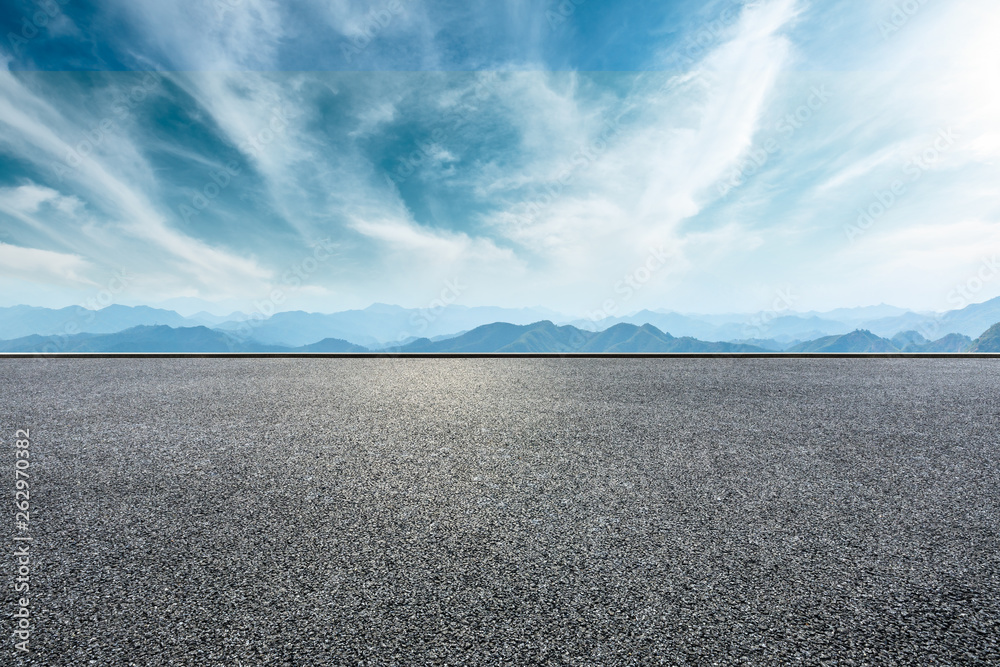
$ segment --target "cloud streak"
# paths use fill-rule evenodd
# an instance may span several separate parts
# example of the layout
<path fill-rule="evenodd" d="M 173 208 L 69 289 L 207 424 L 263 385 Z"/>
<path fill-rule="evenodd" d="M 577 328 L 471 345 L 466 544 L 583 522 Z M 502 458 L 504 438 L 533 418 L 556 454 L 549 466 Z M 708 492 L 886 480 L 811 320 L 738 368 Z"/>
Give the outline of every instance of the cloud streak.
<path fill-rule="evenodd" d="M 443 281 L 461 278 L 467 305 L 544 306 L 580 314 L 597 309 L 657 251 L 668 259 L 627 299 L 627 307 L 707 311 L 758 310 L 790 284 L 804 309 L 894 301 L 916 309 L 938 306 L 927 275 L 944 284 L 978 262 L 977 239 L 992 239 L 1000 218 L 996 201 L 1000 59 L 1000 10 L 987 0 L 927 4 L 888 33 L 879 28 L 895 4 L 769 0 L 754 2 L 580 4 L 555 27 L 546 18 L 551 2 L 450 3 L 416 0 L 295 4 L 256 0 L 116 3 L 66 5 L 67 28 L 39 34 L 0 70 L 0 242 L 52 263 L 38 284 L 52 302 L 74 302 L 89 277 L 125 266 L 136 278 L 129 293 L 148 301 L 178 296 L 249 301 L 282 286 L 282 275 L 326 238 L 338 248 L 284 306 L 329 311 L 382 301 L 419 307 L 441 292 Z M 949 127 L 959 139 L 934 158 L 865 235 L 848 240 L 843 231 Z M 941 271 L 925 270 L 945 234 L 957 235 Z M 122 30 L 100 32 L 114 15 Z M 922 241 L 902 244 L 909 229 Z"/>

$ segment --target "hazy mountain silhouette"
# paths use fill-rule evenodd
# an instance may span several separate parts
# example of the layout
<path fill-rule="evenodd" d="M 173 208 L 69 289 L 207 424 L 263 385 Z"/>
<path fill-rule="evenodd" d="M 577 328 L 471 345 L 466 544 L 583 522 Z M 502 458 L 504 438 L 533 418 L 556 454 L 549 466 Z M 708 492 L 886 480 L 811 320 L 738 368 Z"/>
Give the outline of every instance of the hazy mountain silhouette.
<path fill-rule="evenodd" d="M 22 306 L 0 308 L 0 339 L 11 339 L 33 335 L 71 335 L 79 333 L 114 333 L 138 326 L 164 325 L 174 327 L 192 326 L 193 322 L 172 311 L 140 306 L 135 307 L 114 305 L 98 310 L 91 310 L 77 306 L 57 309 Z"/>
<path fill-rule="evenodd" d="M 838 309 L 826 312 L 693 315 L 662 311 L 646 310 L 626 316 L 595 321 L 570 319 L 540 308 L 466 307 L 455 305 L 420 310 L 378 303 L 364 309 L 331 313 L 283 312 L 247 321 L 248 316 L 237 312 L 234 319 L 202 312 L 186 317 L 171 310 L 141 306 L 112 305 L 98 311 L 77 307 L 54 309 L 20 306 L 0 308 L 0 339 L 13 339 L 33 335 L 73 335 L 81 333 L 116 333 L 137 326 L 164 325 L 180 329 L 203 326 L 232 333 L 237 339 L 262 345 L 293 348 L 311 345 L 332 338 L 373 349 L 397 348 L 425 339 L 455 338 L 480 326 L 499 323 L 523 326 L 547 320 L 558 325 L 570 324 L 589 333 L 609 330 L 620 324 L 650 325 L 674 338 L 689 338 L 704 342 L 756 345 L 772 350 L 783 350 L 803 342 L 865 330 L 884 338 L 912 331 L 940 340 L 948 334 L 975 337 L 1000 320 L 1000 298 L 941 314 L 917 313 L 886 305 Z M 924 350 L 955 349 L 961 345 L 957 339 Z M 545 346 L 541 341 L 525 340 L 518 344 L 526 348 Z M 629 344 L 628 349 L 655 344 L 638 340 Z M 558 336 L 549 344 L 560 344 Z M 604 343 L 593 343 L 604 349 Z"/>
<path fill-rule="evenodd" d="M 857 330 L 848 334 L 837 336 L 829 336 L 806 342 L 788 348 L 787 352 L 802 353 L 879 353 L 894 352 L 917 353 L 959 353 L 968 351 L 972 341 L 969 337 L 959 334 L 949 334 L 935 341 L 929 341 L 921 333 L 914 331 L 901 332 L 889 340 L 879 337 L 867 330 Z"/>
<path fill-rule="evenodd" d="M 241 342 L 222 332 L 204 327 L 192 327 L 174 328 L 166 326 L 141 326 L 110 334 L 78 334 L 70 336 L 32 336 L 0 342 L 0 352 L 35 352 L 160 353 L 197 353 L 268 352 L 287 351 L 284 347 L 266 346 L 253 342 Z"/>
<path fill-rule="evenodd" d="M 857 330 L 848 334 L 837 336 L 829 336 L 806 342 L 789 348 L 788 352 L 801 353 L 875 353 L 896 352 L 900 351 L 891 342 L 866 330 Z"/>
<path fill-rule="evenodd" d="M 970 345 L 969 351 L 981 353 L 1000 353 L 1000 322 L 992 326 Z"/>
<path fill-rule="evenodd" d="M 411 309 L 383 304 L 374 304 L 366 309 L 345 311 L 329 314 L 292 311 L 277 313 L 265 320 L 253 322 L 250 326 L 242 322 L 232 321 L 219 324 L 216 328 L 239 332 L 263 343 L 287 346 L 302 346 L 331 337 L 345 340 L 368 347 L 380 347 L 402 340 L 420 337 L 432 338 L 470 330 L 478 326 L 495 322 L 512 322 L 516 324 L 526 324 L 550 315 L 549 311 L 537 308 L 511 309 L 492 307 L 476 307 L 450 306 L 437 309 Z"/>
<path fill-rule="evenodd" d="M 328 338 L 316 343 L 291 349 L 296 352 L 317 353 L 351 353 L 368 352 L 369 350 L 363 346 L 359 346 L 344 340 L 332 338 Z"/>
<path fill-rule="evenodd" d="M 889 341 L 900 351 L 910 353 L 955 353 L 967 351 L 973 341 L 970 337 L 959 334 L 949 334 L 935 341 L 930 341 L 917 331 L 908 331 L 897 334 Z"/>
<path fill-rule="evenodd" d="M 969 336 L 953 332 L 930 341 L 920 331 L 908 330 L 896 333 L 890 340 L 864 329 L 787 344 L 774 339 L 756 340 L 707 341 L 688 336 L 677 337 L 650 324 L 617 323 L 605 329 L 585 329 L 570 325 L 558 325 L 549 320 L 523 324 L 496 322 L 478 326 L 464 333 L 430 338 L 409 339 L 406 344 L 361 346 L 349 340 L 330 336 L 315 339 L 330 328 L 321 323 L 311 328 L 304 323 L 319 321 L 314 313 L 281 313 L 281 327 L 302 324 L 298 337 L 311 342 L 301 345 L 282 345 L 258 341 L 252 326 L 247 334 L 202 326 L 140 325 L 109 333 L 75 333 L 71 335 L 26 335 L 0 341 L 0 352 L 196 352 L 247 353 L 260 352 L 359 353 L 371 351 L 394 353 L 755 353 L 774 351 L 797 353 L 949 353 L 998 351 L 1000 332 L 995 324 L 973 342 Z M 0 310 L 24 316 L 33 323 L 18 326 L 65 327 L 66 318 L 88 317 L 95 326 L 115 327 L 134 319 L 184 319 L 175 313 L 149 308 L 112 307 L 99 311 L 33 309 L 19 306 Z M 398 317 L 397 307 L 379 306 L 374 311 Z M 983 308 L 961 316 L 970 323 L 982 317 Z"/>
<path fill-rule="evenodd" d="M 941 317 L 936 330 L 945 333 L 958 333 L 970 336 L 976 336 L 981 334 L 1000 320 L 1000 297 L 981 303 L 972 304 L 961 309 L 947 312 Z"/>
<path fill-rule="evenodd" d="M 684 352 L 764 352 L 763 348 L 750 345 L 700 341 L 692 338 L 676 338 L 650 325 L 619 324 L 600 332 L 586 331 L 570 325 L 558 326 L 548 320 L 526 325 L 515 325 L 504 323 L 496 323 L 479 327 L 463 335 L 435 342 L 424 339 L 390 350 L 405 353 L 659 353 Z"/>

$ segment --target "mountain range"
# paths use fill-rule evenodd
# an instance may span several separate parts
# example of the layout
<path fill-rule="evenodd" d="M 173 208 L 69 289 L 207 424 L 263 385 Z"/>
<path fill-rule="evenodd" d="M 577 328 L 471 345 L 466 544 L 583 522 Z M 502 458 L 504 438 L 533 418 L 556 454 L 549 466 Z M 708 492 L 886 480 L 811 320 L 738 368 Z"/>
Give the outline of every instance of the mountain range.
<path fill-rule="evenodd" d="M 367 352 L 366 348 L 344 341 L 329 339 L 302 348 L 291 348 L 241 341 L 224 332 L 202 326 L 175 328 L 163 325 L 133 327 L 119 332 L 108 334 L 97 334 L 87 333 L 64 336 L 43 336 L 33 335 L 12 340 L 0 341 L 0 353 L 30 352 L 57 353 L 231 353 L 289 352 L 346 353 Z"/>
<path fill-rule="evenodd" d="M 363 310 L 352 310 L 329 314 L 290 311 L 277 313 L 263 321 L 231 320 L 218 324 L 216 328 L 252 338 L 260 343 L 290 346 L 301 346 L 329 337 L 344 339 L 360 345 L 376 348 L 426 337 L 430 338 L 469 330 L 481 325 L 500 321 L 526 325 L 558 314 L 540 308 L 508 309 L 504 308 L 447 306 L 436 309 L 410 309 L 384 304 L 375 304 Z"/>
<path fill-rule="evenodd" d="M 401 344 L 420 337 L 434 338 L 458 333 L 498 321 L 526 324 L 545 319 L 562 319 L 557 313 L 540 308 L 513 309 L 489 307 L 444 306 L 434 309 L 410 309 L 384 304 L 375 304 L 363 310 L 350 310 L 329 314 L 294 311 L 276 313 L 268 317 L 250 315 L 237 311 L 223 317 L 203 311 L 186 317 L 172 310 L 142 306 L 112 305 L 97 311 L 77 306 L 55 309 L 20 305 L 0 308 L 0 341 L 33 335 L 48 336 L 64 336 L 82 333 L 116 333 L 132 327 L 163 325 L 176 328 L 204 326 L 232 333 L 235 338 L 261 344 L 294 347 L 308 345 L 327 338 L 340 338 L 355 344 L 374 348 Z"/>
<path fill-rule="evenodd" d="M 618 323 L 651 324 L 676 336 L 689 336 L 708 341 L 726 341 L 771 340 L 787 345 L 827 336 L 847 334 L 857 330 L 868 330 L 878 336 L 889 338 L 905 331 L 919 331 L 931 337 L 954 333 L 974 338 L 1000 319 L 1000 296 L 988 301 L 941 313 L 919 313 L 887 305 L 839 309 L 823 312 L 812 311 L 800 313 L 788 311 L 739 314 L 703 315 L 647 310 L 623 317 L 607 318 L 592 324 L 584 319 L 569 322 L 581 327 L 592 326 L 602 329 Z"/>
<path fill-rule="evenodd" d="M 327 314 L 292 311 L 253 316 L 237 311 L 224 315 L 203 311 L 185 316 L 163 307 L 112 305 L 97 311 L 76 307 L 53 309 L 27 306 L 0 307 L 0 340 L 24 350 L 55 343 L 45 337 L 57 337 L 60 346 L 136 346 L 202 348 L 206 351 L 348 351 L 345 345 L 370 351 L 448 351 L 464 345 L 477 351 L 494 351 L 509 347 L 511 351 L 557 351 L 565 349 L 584 351 L 687 351 L 844 351 L 960 352 L 968 348 L 974 338 L 1000 320 L 1000 298 L 939 314 L 918 313 L 887 305 L 847 308 L 823 312 L 696 315 L 646 309 L 630 316 L 577 321 L 541 308 L 466 307 L 451 305 L 427 309 L 411 309 L 385 304 Z M 213 334 L 187 332 L 170 336 L 161 328 L 144 344 L 133 338 L 97 339 L 93 336 L 121 334 L 136 327 L 166 327 L 177 331 L 204 328 Z"/>
<path fill-rule="evenodd" d="M 975 353 L 995 353 L 1000 352 L 1000 323 L 994 325 L 980 336 L 976 341 L 974 341 L 967 351 Z"/>
<path fill-rule="evenodd" d="M 888 339 L 907 331 L 919 331 L 928 338 L 937 339 L 950 333 L 974 338 L 1000 319 L 1000 297 L 940 314 L 917 313 L 886 305 L 839 309 L 823 312 L 766 312 L 751 314 L 686 314 L 664 311 L 644 310 L 629 316 L 605 318 L 595 321 L 570 318 L 542 308 L 468 307 L 453 305 L 424 309 L 412 309 L 378 303 L 367 308 L 333 313 L 280 312 L 267 317 L 235 311 L 224 316 L 203 311 L 186 316 L 165 308 L 113 305 L 97 311 L 78 307 L 56 309 L 22 306 L 0 308 L 0 341 L 32 335 L 74 335 L 78 333 L 116 333 L 135 326 L 206 327 L 226 331 L 245 343 L 298 348 L 332 337 L 374 350 L 405 345 L 420 338 L 437 339 L 454 336 L 486 324 L 503 322 L 521 326 L 548 319 L 558 325 L 570 324 L 587 331 L 604 331 L 618 324 L 651 325 L 676 337 L 689 337 L 708 342 L 725 342 L 752 345 L 779 352 L 806 341 L 864 330 Z"/>
<path fill-rule="evenodd" d="M 772 351 L 757 345 L 699 340 L 691 337 L 675 337 L 650 324 L 639 325 L 620 323 L 602 331 L 588 331 L 569 325 L 559 326 L 547 320 L 527 325 L 494 322 L 456 336 L 435 340 L 424 338 L 381 350 L 388 353 L 412 354 L 487 353 L 587 353 L 610 354 L 633 353 L 760 353 Z M 40 336 L 36 334 L 0 342 L 0 353 L 32 352 L 165 353 L 364 353 L 372 350 L 341 339 L 329 338 L 307 345 L 294 347 L 271 345 L 236 338 L 230 332 L 201 326 L 176 328 L 164 325 L 133 327 L 116 333 L 104 334 L 85 333 L 59 336 Z M 915 331 L 905 332 L 889 340 L 866 330 L 858 330 L 842 335 L 828 336 L 791 346 L 787 351 L 797 353 L 1000 352 L 1000 326 L 998 322 L 975 341 L 956 333 L 931 342 Z"/>
<path fill-rule="evenodd" d="M 386 351 L 404 353 L 612 353 L 733 352 L 763 352 L 767 350 L 752 345 L 701 341 L 689 337 L 677 338 L 650 325 L 618 324 L 606 330 L 597 332 L 588 331 L 569 325 L 558 326 L 549 321 L 543 321 L 528 325 L 519 326 L 506 323 L 497 323 L 480 327 L 459 336 L 437 341 L 422 339 Z"/>

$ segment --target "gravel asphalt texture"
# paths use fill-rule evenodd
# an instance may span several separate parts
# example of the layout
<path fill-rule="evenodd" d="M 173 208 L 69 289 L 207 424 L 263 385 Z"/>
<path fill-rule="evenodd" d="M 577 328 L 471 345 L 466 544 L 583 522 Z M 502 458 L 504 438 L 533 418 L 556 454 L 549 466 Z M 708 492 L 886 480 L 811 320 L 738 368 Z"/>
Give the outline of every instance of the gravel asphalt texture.
<path fill-rule="evenodd" d="M 32 655 L 17 656 L 8 638 L 0 664 L 79 665 L 261 665 L 998 664 L 1000 650 L 1000 360 L 953 359 L 0 359 L 3 485 L 13 494 L 14 429 L 31 427 Z M 14 558 L 2 562 L 4 637 L 12 627 Z M 9 533 L 13 537 L 14 503 L 7 503 Z"/>

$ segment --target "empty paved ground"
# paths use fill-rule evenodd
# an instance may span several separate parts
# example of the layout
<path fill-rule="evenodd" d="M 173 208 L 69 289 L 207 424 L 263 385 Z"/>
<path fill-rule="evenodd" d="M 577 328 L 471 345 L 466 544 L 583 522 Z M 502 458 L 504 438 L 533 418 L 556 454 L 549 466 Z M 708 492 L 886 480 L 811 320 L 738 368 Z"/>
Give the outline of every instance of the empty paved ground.
<path fill-rule="evenodd" d="M 101 665 L 542 664 L 983 664 L 1000 661 L 1000 361 L 923 359 L 689 359 L 629 360 L 529 359 L 0 359 L 0 414 L 5 494 L 13 491 L 13 431 L 32 428 L 33 664 Z M 11 626 L 13 559 L 5 558 L 2 599 L 6 637 Z"/>

